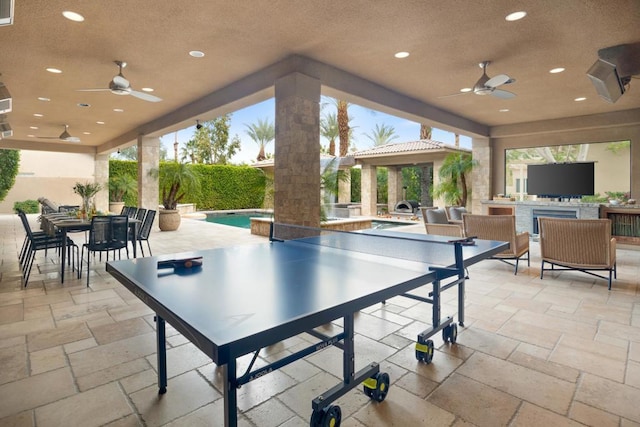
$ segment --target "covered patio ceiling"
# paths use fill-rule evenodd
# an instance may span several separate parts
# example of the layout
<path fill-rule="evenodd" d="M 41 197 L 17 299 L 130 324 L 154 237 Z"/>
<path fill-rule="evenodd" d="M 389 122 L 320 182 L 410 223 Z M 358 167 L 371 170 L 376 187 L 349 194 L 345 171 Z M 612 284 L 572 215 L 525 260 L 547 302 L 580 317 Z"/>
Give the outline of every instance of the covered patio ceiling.
<path fill-rule="evenodd" d="M 12 25 L 0 26 L 0 79 L 10 91 L 14 109 L 5 117 L 14 134 L 0 141 L 0 148 L 104 153 L 134 142 L 139 135 L 159 136 L 272 97 L 274 79 L 296 70 L 322 79 L 324 93 L 441 128 L 473 136 L 490 136 L 497 127 L 568 118 L 625 112 L 625 117 L 640 117 L 640 87 L 633 78 L 627 92 L 614 104 L 600 99 L 586 74 L 602 48 L 640 42 L 640 0 L 591 1 L 577 0 L 549 1 L 493 0 L 489 2 L 408 0 L 367 0 L 307 2 L 254 0 L 250 2 L 149 0 L 96 2 L 49 0 L 16 1 Z M 502 99 L 491 95 L 459 94 L 461 88 L 472 87 L 483 73 L 477 64 L 489 60 L 488 77 L 504 74 L 516 80 L 500 87 L 517 95 L 512 99 Z M 123 74 L 136 92 L 149 87 L 163 101 L 151 102 L 132 96 L 118 96 L 109 92 L 82 92 L 77 89 L 106 88 L 118 71 L 115 60 L 128 62 Z M 72 22 L 61 15 L 68 9 L 84 16 L 84 22 Z M 528 12 L 526 18 L 513 22 L 505 21 L 507 14 L 522 10 Z M 65 128 L 82 142 L 71 142 L 55 139 Z M 393 55 L 404 50 L 411 55 L 399 60 Z M 566 71 L 554 75 L 548 71 L 561 66 Z M 188 54 L 195 50 L 205 53 L 198 59 Z M 49 66 L 61 70 L 57 75 L 46 70 Z"/>

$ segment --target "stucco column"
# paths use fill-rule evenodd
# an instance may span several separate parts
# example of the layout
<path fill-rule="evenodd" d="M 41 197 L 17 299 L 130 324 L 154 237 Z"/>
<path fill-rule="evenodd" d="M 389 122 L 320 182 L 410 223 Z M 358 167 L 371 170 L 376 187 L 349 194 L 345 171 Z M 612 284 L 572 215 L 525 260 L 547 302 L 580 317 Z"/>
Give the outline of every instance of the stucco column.
<path fill-rule="evenodd" d="M 109 175 L 109 154 L 96 154 L 94 161 L 94 172 L 95 182 L 101 184 L 102 190 L 96 194 L 94 198 L 96 205 L 96 210 L 104 212 L 107 212 L 109 207 L 109 189 L 108 185 Z"/>
<path fill-rule="evenodd" d="M 397 167 L 390 166 L 387 167 L 388 173 L 388 211 L 392 212 L 398 202 L 404 199 L 404 195 L 402 190 L 402 181 L 401 168 Z"/>
<path fill-rule="evenodd" d="M 364 164 L 366 165 L 362 165 L 361 178 L 361 214 L 364 216 L 373 216 L 377 215 L 377 169 L 375 166 Z"/>
<path fill-rule="evenodd" d="M 481 200 L 492 200 L 491 178 L 493 172 L 492 168 L 491 147 L 489 138 L 472 138 L 472 157 L 476 164 L 473 168 L 471 174 L 470 187 L 471 191 L 470 193 L 472 198 L 471 211 L 478 214 L 482 213 L 482 209 Z"/>
<path fill-rule="evenodd" d="M 316 227 L 320 227 L 320 135 L 319 131 L 320 115 L 320 97 L 321 89 L 320 80 L 298 73 L 292 73 L 275 81 L 275 136 L 274 159 L 274 217 L 276 222 Z"/>
<path fill-rule="evenodd" d="M 138 163 L 138 207 L 154 210 L 158 210 L 159 202 L 159 190 L 157 174 L 150 174 L 150 170 L 157 170 L 159 166 L 160 140 L 158 137 L 147 137 L 140 135 L 137 141 Z"/>

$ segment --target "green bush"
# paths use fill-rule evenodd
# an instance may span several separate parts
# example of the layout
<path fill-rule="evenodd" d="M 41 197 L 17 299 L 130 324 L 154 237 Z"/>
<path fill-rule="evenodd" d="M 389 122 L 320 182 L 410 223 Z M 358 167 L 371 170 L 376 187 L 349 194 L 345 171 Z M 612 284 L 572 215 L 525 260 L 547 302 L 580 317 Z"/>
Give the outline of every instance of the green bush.
<path fill-rule="evenodd" d="M 262 170 L 246 166 L 222 165 L 210 165 L 199 164 L 187 166 L 198 176 L 200 183 L 200 189 L 187 194 L 181 203 L 195 203 L 198 210 L 216 210 L 262 208 L 265 196 L 266 176 Z M 137 179 L 137 161 L 109 160 L 109 177 L 125 174 L 130 175 Z M 124 199 L 126 205 L 137 206 L 137 193 Z M 171 162 L 161 162 L 159 170 L 161 176 L 165 167 L 170 167 Z"/>
<path fill-rule="evenodd" d="M 13 186 L 18 172 L 19 166 L 20 153 L 18 150 L 0 149 L 0 201 L 3 201 L 9 191 Z"/>
<path fill-rule="evenodd" d="M 26 213 L 39 213 L 39 202 L 36 200 L 27 200 L 23 201 L 19 201 L 15 202 L 13 208 L 16 213 L 20 210 Z"/>

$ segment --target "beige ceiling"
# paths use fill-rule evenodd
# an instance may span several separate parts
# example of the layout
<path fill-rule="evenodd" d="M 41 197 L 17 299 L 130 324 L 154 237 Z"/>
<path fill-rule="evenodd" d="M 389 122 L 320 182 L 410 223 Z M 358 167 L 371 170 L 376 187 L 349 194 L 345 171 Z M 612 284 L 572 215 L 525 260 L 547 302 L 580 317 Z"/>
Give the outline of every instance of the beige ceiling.
<path fill-rule="evenodd" d="M 16 0 L 14 25 L 0 27 L 0 81 L 5 83 L 13 98 L 13 111 L 7 115 L 14 136 L 0 142 L 0 146 L 56 150 L 105 150 L 133 141 L 138 134 L 159 135 L 220 113 L 273 95 L 273 91 L 259 87 L 255 96 L 247 97 L 247 88 L 233 82 L 253 75 L 295 55 L 364 80 L 426 107 L 420 111 L 434 112 L 486 127 L 629 110 L 640 108 L 640 80 L 632 79 L 630 90 L 613 105 L 599 98 L 585 73 L 597 58 L 598 49 L 640 41 L 640 0 L 547 0 L 527 1 L 505 0 L 476 1 L 468 0 L 287 0 L 211 0 L 193 1 L 153 0 L 65 1 L 59 0 Z M 482 74 L 477 63 L 489 59 L 488 75 L 506 74 L 517 81 L 502 87 L 518 95 L 509 100 L 471 94 L 441 98 L 473 85 Z M 136 91 L 149 86 L 163 102 L 154 103 L 106 92 L 80 92 L 76 89 L 106 87 L 117 72 L 114 59 L 129 62 L 123 73 Z M 37 137 L 59 135 L 67 123 L 71 134 L 82 139 L 80 145 Z M 86 18 L 81 24 L 65 19 L 60 12 L 74 10 Z M 504 16 L 520 9 L 529 13 L 523 20 L 507 23 Z M 207 56 L 197 59 L 188 55 L 189 50 L 202 50 Z M 244 98 L 224 109 L 214 108 L 238 97 Z M 441 121 L 437 113 L 425 121 L 437 126 Z M 393 58 L 397 51 L 411 52 L 407 59 Z M 563 74 L 549 74 L 550 68 L 565 67 Z M 62 69 L 61 75 L 46 72 L 47 66 Z M 38 101 L 38 97 L 51 98 L 50 102 Z M 575 102 L 576 97 L 586 97 L 587 101 Z M 82 109 L 78 103 L 91 104 Z"/>

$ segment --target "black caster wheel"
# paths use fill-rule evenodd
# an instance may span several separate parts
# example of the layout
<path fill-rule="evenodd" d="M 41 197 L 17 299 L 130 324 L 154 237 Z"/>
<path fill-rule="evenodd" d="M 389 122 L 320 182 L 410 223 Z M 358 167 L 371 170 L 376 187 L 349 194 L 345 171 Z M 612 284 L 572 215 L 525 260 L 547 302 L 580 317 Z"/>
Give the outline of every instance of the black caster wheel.
<path fill-rule="evenodd" d="M 449 337 L 449 341 L 453 344 L 455 344 L 457 340 L 458 329 L 456 324 L 454 323 L 450 325 Z"/>
<path fill-rule="evenodd" d="M 324 408 L 319 411 L 314 411 L 311 417 L 310 427 L 339 427 L 341 422 L 341 410 L 339 406 L 335 405 L 331 405 Z"/>
<path fill-rule="evenodd" d="M 427 364 L 430 364 L 433 358 L 434 350 L 434 344 L 432 340 L 427 340 L 424 344 L 416 343 L 416 357 L 418 361 L 421 361 Z"/>
<path fill-rule="evenodd" d="M 457 338 L 457 325 L 454 323 L 446 327 L 442 330 L 443 341 L 446 343 L 448 342 L 452 343 L 452 344 L 456 342 Z"/>
<path fill-rule="evenodd" d="M 165 387 L 160 387 L 158 393 L 158 394 L 162 395 L 166 393 L 167 392 L 167 388 Z"/>
<path fill-rule="evenodd" d="M 386 397 L 388 390 L 390 382 L 389 375 L 386 373 L 382 373 L 378 372 L 374 377 L 365 380 L 363 390 L 364 388 L 364 392 L 369 398 L 378 402 L 382 402 Z"/>

